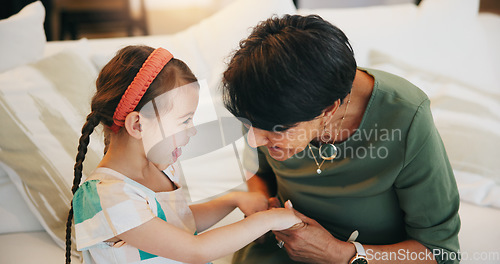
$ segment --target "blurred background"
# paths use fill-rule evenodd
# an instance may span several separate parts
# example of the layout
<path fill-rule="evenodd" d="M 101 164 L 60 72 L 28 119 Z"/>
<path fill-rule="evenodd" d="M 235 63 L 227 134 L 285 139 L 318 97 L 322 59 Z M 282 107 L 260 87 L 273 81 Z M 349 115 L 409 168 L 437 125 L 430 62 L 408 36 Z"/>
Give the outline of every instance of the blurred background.
<path fill-rule="evenodd" d="M 42 0 L 47 11 L 45 25 L 47 40 L 61 40 L 87 38 L 100 38 L 121 37 L 139 35 L 148 35 L 171 34 L 181 31 L 218 11 L 229 4 L 233 0 Z M 361 6 L 398 4 L 412 2 L 418 4 L 421 0 L 294 0 L 296 6 L 300 8 L 347 8 Z M 22 7 L 35 0 L 2 0 L 0 12 L 0 20 L 20 11 Z M 500 13 L 500 0 L 481 0 L 481 11 Z"/>

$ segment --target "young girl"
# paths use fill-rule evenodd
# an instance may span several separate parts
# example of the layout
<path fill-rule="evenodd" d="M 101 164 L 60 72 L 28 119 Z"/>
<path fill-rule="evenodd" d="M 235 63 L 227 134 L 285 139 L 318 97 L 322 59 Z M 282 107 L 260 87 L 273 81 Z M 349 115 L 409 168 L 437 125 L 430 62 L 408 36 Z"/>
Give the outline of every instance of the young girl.
<path fill-rule="evenodd" d="M 175 166 L 171 166 L 181 154 L 180 147 L 186 144 L 196 132 L 193 126 L 192 119 L 198 100 L 198 87 L 195 76 L 183 62 L 175 58 L 166 50 L 161 48 L 155 49 L 144 46 L 129 46 L 124 48 L 102 69 L 96 82 L 97 91 L 92 100 L 91 111 L 83 127 L 76 158 L 74 183 L 72 190 L 74 196 L 67 224 L 67 236 L 66 263 L 70 263 L 71 231 L 72 221 L 74 216 L 77 249 L 83 251 L 84 263 L 205 263 L 236 251 L 270 230 L 280 230 L 297 227 L 301 222 L 290 209 L 268 209 L 267 199 L 255 193 L 239 192 L 231 193 L 206 203 L 188 206 L 175 179 Z M 83 163 L 89 142 L 89 136 L 101 122 L 105 127 L 106 145 L 105 155 L 95 171 L 80 185 Z M 234 209 L 238 206 L 248 217 L 241 221 L 196 235 L 217 222 Z M 162 151 L 149 151 L 159 144 Z"/>

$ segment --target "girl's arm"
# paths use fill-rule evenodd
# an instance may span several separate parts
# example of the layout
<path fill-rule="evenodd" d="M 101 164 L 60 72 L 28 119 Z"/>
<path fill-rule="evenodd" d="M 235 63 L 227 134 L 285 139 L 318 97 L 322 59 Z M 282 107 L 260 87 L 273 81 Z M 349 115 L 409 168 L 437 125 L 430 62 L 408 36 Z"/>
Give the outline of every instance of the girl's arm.
<path fill-rule="evenodd" d="M 233 192 L 205 203 L 195 204 L 189 206 L 194 216 L 198 233 L 201 232 L 212 226 L 236 208 L 238 206 L 245 215 L 250 215 L 259 211 L 268 210 L 268 201 L 266 197 L 259 193 L 237 192 Z"/>
<path fill-rule="evenodd" d="M 235 252 L 270 230 L 281 230 L 289 228 L 300 223 L 300 219 L 296 217 L 292 210 L 281 208 L 256 213 L 238 222 L 208 231 L 199 235 L 190 234 L 158 218 L 155 218 L 137 227 L 118 235 L 117 237 L 132 246 L 155 255 L 183 262 L 192 263 L 206 263 Z"/>

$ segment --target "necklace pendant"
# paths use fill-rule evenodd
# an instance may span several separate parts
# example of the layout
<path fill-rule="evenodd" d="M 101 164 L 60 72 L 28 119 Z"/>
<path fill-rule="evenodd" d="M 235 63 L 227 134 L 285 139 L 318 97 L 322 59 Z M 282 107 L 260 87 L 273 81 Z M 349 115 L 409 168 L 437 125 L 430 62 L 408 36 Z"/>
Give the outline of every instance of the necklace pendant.
<path fill-rule="evenodd" d="M 322 170 L 318 168 L 317 170 L 317 174 L 321 174 L 322 172 Z"/>
<path fill-rule="evenodd" d="M 325 145 L 321 145 L 319 149 L 319 153 L 320 157 L 324 160 L 332 160 L 337 156 L 338 152 L 338 151 L 337 147 L 333 144 L 323 144 Z"/>

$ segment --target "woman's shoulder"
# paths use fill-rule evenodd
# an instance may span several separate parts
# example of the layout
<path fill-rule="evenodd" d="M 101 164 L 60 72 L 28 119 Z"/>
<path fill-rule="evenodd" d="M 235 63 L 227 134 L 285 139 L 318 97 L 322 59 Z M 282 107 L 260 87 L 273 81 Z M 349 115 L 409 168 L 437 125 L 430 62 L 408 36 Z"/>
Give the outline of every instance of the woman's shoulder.
<path fill-rule="evenodd" d="M 381 94 L 385 95 L 383 97 L 379 95 L 378 96 L 385 100 L 392 100 L 401 104 L 406 104 L 410 106 L 414 106 L 418 107 L 425 102 L 429 100 L 428 96 L 417 86 L 406 79 L 397 75 L 381 70 L 374 69 L 368 68 L 360 68 L 360 70 L 364 71 L 373 76 L 375 80 L 374 89 L 374 93 Z"/>

